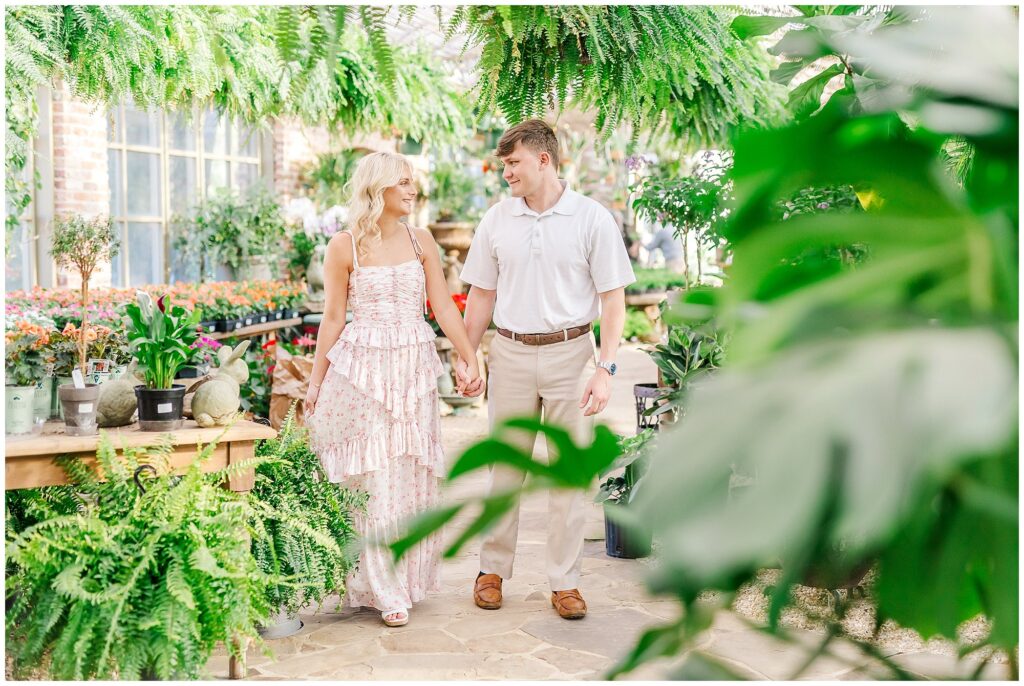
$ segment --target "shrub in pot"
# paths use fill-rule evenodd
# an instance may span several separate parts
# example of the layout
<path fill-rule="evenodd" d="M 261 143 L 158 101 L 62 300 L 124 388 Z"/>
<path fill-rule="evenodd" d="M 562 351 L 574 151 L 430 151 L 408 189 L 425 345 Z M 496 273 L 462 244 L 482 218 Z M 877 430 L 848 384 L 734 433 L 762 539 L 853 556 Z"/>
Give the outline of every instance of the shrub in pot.
<path fill-rule="evenodd" d="M 646 429 L 633 437 L 620 438 L 621 455 L 599 476 L 604 477 L 620 469 L 624 470 L 620 475 L 608 477 L 602 484 L 594 502 L 604 503 L 606 554 L 613 557 L 633 559 L 649 555 L 651 550 L 651 533 L 628 513 L 628 506 L 634 494 L 636 485 L 647 469 L 648 444 L 654 436 L 653 429 Z"/>
<path fill-rule="evenodd" d="M 137 302 L 127 305 L 128 340 L 134 357 L 138 363 L 138 373 L 145 381 L 145 385 L 135 386 L 139 404 L 139 422 L 141 430 L 164 431 L 180 428 L 186 386 L 172 384 L 179 369 L 192 358 L 193 352 L 190 346 L 198 339 L 199 310 L 189 311 L 180 306 L 166 307 L 166 296 L 162 296 L 154 303 L 148 293 L 137 291 Z"/>

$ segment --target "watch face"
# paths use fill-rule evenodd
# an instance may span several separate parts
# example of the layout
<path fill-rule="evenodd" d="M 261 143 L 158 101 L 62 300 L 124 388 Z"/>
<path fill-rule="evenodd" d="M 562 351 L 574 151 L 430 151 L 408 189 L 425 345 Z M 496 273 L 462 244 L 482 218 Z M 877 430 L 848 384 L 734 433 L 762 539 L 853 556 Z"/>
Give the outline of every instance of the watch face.
<path fill-rule="evenodd" d="M 609 367 L 609 370 L 612 376 L 615 374 L 617 370 L 617 366 L 615 363 L 611 363 Z"/>

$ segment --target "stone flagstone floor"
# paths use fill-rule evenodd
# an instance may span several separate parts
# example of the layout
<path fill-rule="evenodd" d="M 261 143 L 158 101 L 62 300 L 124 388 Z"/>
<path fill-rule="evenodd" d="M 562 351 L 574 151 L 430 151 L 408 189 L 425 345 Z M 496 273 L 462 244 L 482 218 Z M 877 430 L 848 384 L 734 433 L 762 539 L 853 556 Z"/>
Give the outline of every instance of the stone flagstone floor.
<path fill-rule="evenodd" d="M 523 500 L 515 576 L 504 584 L 505 600 L 502 610 L 484 611 L 472 604 L 471 587 L 478 570 L 478 544 L 472 541 L 457 558 L 444 564 L 442 591 L 414 607 L 407 627 L 385 628 L 377 611 L 333 610 L 337 599 L 329 600 L 320 612 L 300 615 L 306 626 L 295 636 L 267 642 L 274 658 L 249 649 L 249 679 L 418 680 L 598 680 L 633 644 L 642 631 L 679 615 L 676 603 L 649 595 L 641 582 L 646 562 L 611 558 L 604 553 L 604 540 L 587 540 L 581 589 L 590 609 L 587 618 L 577 621 L 560 620 L 550 605 L 544 566 L 547 495 L 537 493 Z M 758 633 L 731 612 L 721 612 L 700 646 L 745 677 L 753 679 L 788 679 L 801 662 L 804 653 Z M 631 385 L 656 379 L 655 367 L 637 345 L 623 348 L 611 402 L 601 419 L 618 433 L 633 433 L 636 424 Z M 470 415 L 443 417 L 442 432 L 449 461 L 487 433 L 486 410 L 480 407 Z M 839 680 L 871 678 L 877 674 L 857 670 L 854 649 L 841 644 L 836 652 L 854 663 L 832 658 L 820 660 L 801 678 Z M 898 657 L 904 667 L 918 674 L 963 674 L 968 667 L 957 667 L 954 658 L 922 649 Z M 625 678 L 664 680 L 679 659 L 648 664 Z M 482 491 L 485 477 L 473 474 L 457 481 L 449 491 L 454 498 Z M 587 539 L 603 537 L 603 515 L 594 505 L 588 519 Z M 221 649 L 207 665 L 213 678 L 227 678 L 227 657 Z M 796 637 L 808 645 L 821 640 L 818 633 L 795 629 Z M 992 667 L 984 675 L 999 678 L 1003 673 Z M 543 441 L 538 441 L 538 452 L 543 454 Z"/>

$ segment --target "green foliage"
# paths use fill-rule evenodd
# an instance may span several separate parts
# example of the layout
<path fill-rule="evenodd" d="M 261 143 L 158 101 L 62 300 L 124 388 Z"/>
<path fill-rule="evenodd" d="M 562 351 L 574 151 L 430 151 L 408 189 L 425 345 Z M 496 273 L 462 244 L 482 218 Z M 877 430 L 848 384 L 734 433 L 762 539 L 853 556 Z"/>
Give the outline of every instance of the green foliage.
<path fill-rule="evenodd" d="M 318 156 L 315 164 L 307 171 L 303 180 L 305 185 L 313 190 L 313 198 L 320 207 L 330 207 L 336 205 L 347 205 L 349 199 L 346 187 L 360 159 L 365 155 L 367 151 L 354 149 L 345 149 L 335 152 L 322 153 Z"/>
<path fill-rule="evenodd" d="M 119 456 L 106 433 L 101 432 L 96 468 L 74 458 L 59 459 L 73 487 L 8 494 L 8 523 L 16 518 L 18 526 L 7 530 L 7 657 L 16 677 L 40 669 L 48 679 L 200 679 L 216 644 L 224 643 L 232 655 L 242 657 L 236 638 L 260 641 L 254 627 L 268 616 L 267 587 L 276 581 L 259 570 L 244 535 L 254 514 L 246 498 L 223 488 L 226 470 L 203 475 L 200 466 L 212 453 L 216 444 L 207 444 L 181 478 L 168 476 L 168 444 L 157 448 L 127 449 Z M 144 480 L 145 493 L 141 495 L 132 478 L 141 465 L 151 465 L 158 477 Z"/>
<path fill-rule="evenodd" d="M 138 303 L 129 303 L 126 307 L 126 313 L 132 328 L 127 332 L 131 351 L 138 364 L 138 371 L 142 374 L 148 389 L 170 389 L 179 369 L 188 363 L 192 356 L 191 346 L 198 338 L 198 325 L 202 312 L 198 309 L 190 312 L 177 304 L 169 308 L 165 305 L 166 296 L 160 296 L 155 307 L 148 293 L 138 291 Z"/>
<path fill-rule="evenodd" d="M 285 236 L 286 228 L 280 208 L 272 194 L 264 187 L 257 185 L 243 194 L 227 189 L 211 194 L 197 205 L 187 217 L 176 217 L 174 246 L 184 262 L 197 265 L 200 282 L 216 280 L 216 267 L 224 263 L 238 271 L 251 264 L 251 257 L 275 257 Z"/>
<path fill-rule="evenodd" d="M 242 356 L 249 369 L 249 379 L 241 388 L 240 400 L 242 410 L 259 417 L 269 417 L 270 400 L 272 389 L 272 366 L 275 362 L 271 346 L 266 336 L 262 336 L 257 340 L 262 341 L 262 345 L 251 345 Z M 221 342 L 230 345 L 237 345 L 241 339 L 229 338 Z"/>
<path fill-rule="evenodd" d="M 50 252 L 57 266 L 76 269 L 83 281 L 87 283 L 98 264 L 109 261 L 119 253 L 120 243 L 115 234 L 113 223 L 109 218 L 88 219 L 75 215 L 61 218 L 54 223 L 51 240 L 52 244 Z"/>
<path fill-rule="evenodd" d="M 269 605 L 291 614 L 310 603 L 322 604 L 328 594 L 344 595 L 346 577 L 354 562 L 351 545 L 356 537 L 351 520 L 351 508 L 355 506 L 356 499 L 338 485 L 328 481 L 316 456 L 309 447 L 306 430 L 294 425 L 294 403 L 276 439 L 264 440 L 257 445 L 256 455 L 268 458 L 256 468 L 256 482 L 252 492 L 257 518 L 255 525 L 263 528 L 265 535 L 254 539 L 251 550 L 261 570 L 282 580 L 269 589 Z"/>
<path fill-rule="evenodd" d="M 475 197 L 482 194 L 483 190 L 477 180 L 468 174 L 461 163 L 449 161 L 434 161 L 429 176 L 429 187 L 427 195 L 437 222 L 461 221 L 475 221 L 479 216 L 479 211 L 474 202 Z"/>
<path fill-rule="evenodd" d="M 512 124 L 531 116 L 545 116 L 550 108 L 562 109 L 570 102 L 579 109 L 596 111 L 595 123 L 601 137 L 607 137 L 621 123 L 631 125 L 635 131 L 669 131 L 676 140 L 694 147 L 722 142 L 733 127 L 748 123 L 770 123 L 779 116 L 779 92 L 767 78 L 768 60 L 759 49 L 738 40 L 728 26 L 731 16 L 725 8 L 663 5 L 647 6 L 516 6 L 463 6 L 455 12 L 447 28 L 448 36 L 463 30 L 467 35 L 467 45 L 481 45 L 478 110 L 486 112 L 496 106 Z"/>
<path fill-rule="evenodd" d="M 658 367 L 665 385 L 683 389 L 708 372 L 722 366 L 725 356 L 725 346 L 722 340 L 723 336 L 717 329 L 708 324 L 693 327 L 681 324 L 674 324 L 669 326 L 666 342 L 655 346 L 649 355 Z"/>
<path fill-rule="evenodd" d="M 619 448 L 621 455 L 597 476 L 602 479 L 613 471 L 623 469 L 622 475 L 608 477 L 601 485 L 594 500 L 596 503 L 627 504 L 632 500 L 635 487 L 646 471 L 649 445 L 655 435 L 653 429 L 647 429 L 633 437 L 619 437 Z"/>
<path fill-rule="evenodd" d="M 28 186 L 19 179 L 36 126 L 35 89 L 61 79 L 78 99 L 110 106 L 129 96 L 141 109 L 159 108 L 189 112 L 195 103 L 211 103 L 217 110 L 252 124 L 265 124 L 275 117 L 295 117 L 308 124 L 323 124 L 333 130 L 407 133 L 415 138 L 461 136 L 470 122 L 468 111 L 440 69 L 428 65 L 422 51 L 404 50 L 395 53 L 383 39 L 387 10 L 383 8 L 241 5 L 22 6 L 6 7 L 5 100 L 7 115 L 6 188 L 13 203 L 8 213 L 8 231 L 29 201 Z"/>

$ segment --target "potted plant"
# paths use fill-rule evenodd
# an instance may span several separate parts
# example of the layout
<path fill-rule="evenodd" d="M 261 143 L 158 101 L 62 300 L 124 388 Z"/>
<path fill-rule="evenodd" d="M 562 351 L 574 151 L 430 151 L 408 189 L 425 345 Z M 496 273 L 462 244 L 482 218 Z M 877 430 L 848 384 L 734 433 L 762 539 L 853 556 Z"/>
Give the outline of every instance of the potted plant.
<path fill-rule="evenodd" d="M 166 295 L 159 297 L 155 306 L 148 293 L 137 291 L 137 302 L 127 305 L 128 337 L 133 355 L 139 366 L 138 372 L 145 380 L 145 385 L 135 386 L 139 410 L 139 422 L 141 430 L 164 431 L 180 428 L 182 417 L 185 386 L 172 384 L 178 370 L 192 358 L 193 353 L 190 347 L 198 337 L 197 328 L 200 310 L 189 311 L 180 306 L 166 307 Z"/>
<path fill-rule="evenodd" d="M 651 537 L 648 531 L 630 518 L 621 510 L 627 508 L 634 494 L 636 485 L 646 470 L 649 444 L 654 435 L 654 430 L 646 429 L 632 437 L 620 437 L 619 444 L 623 454 L 599 476 L 604 477 L 618 470 L 623 470 L 620 475 L 608 477 L 601 486 L 595 499 L 596 503 L 603 503 L 605 512 L 605 532 L 606 554 L 613 557 L 632 559 L 649 556 L 651 549 Z"/>
<path fill-rule="evenodd" d="M 92 335 L 88 318 L 89 292 L 89 282 L 94 271 L 98 265 L 109 261 L 119 253 L 120 244 L 115 235 L 113 223 L 109 218 L 88 219 L 75 215 L 60 218 L 53 226 L 51 254 L 58 267 L 73 268 L 77 271 L 80 279 L 81 333 L 77 341 L 79 353 L 78 366 L 85 378 L 88 358 L 87 347 Z M 99 385 L 87 383 L 82 389 L 72 384 L 64 384 L 58 387 L 58 393 L 64 414 L 67 431 L 70 435 L 85 435 L 96 432 L 95 409 L 99 393 Z"/>
<path fill-rule="evenodd" d="M 187 364 L 181 367 L 178 373 L 178 378 L 197 378 L 208 373 L 214 358 L 215 351 L 222 345 L 218 340 L 204 336 L 200 336 L 190 345 L 191 355 Z"/>
<path fill-rule="evenodd" d="M 257 443 L 256 454 L 267 459 L 257 468 L 252 500 L 265 536 L 254 538 L 250 549 L 260 569 L 270 576 L 282 579 L 283 583 L 268 587 L 267 599 L 271 608 L 277 610 L 277 615 L 259 629 L 264 638 L 281 638 L 301 629 L 302 623 L 297 616 L 299 609 L 312 603 L 321 604 L 329 595 L 343 596 L 345 578 L 356 560 L 349 544 L 356 538 L 352 524 L 352 510 L 360 506 L 362 500 L 326 478 L 318 459 L 309 446 L 307 431 L 294 423 L 295 403 L 292 403 L 277 438 Z"/>
<path fill-rule="evenodd" d="M 37 384 L 43 379 L 45 371 L 44 349 L 49 342 L 49 332 L 41 326 L 18 320 L 14 329 L 5 333 L 5 367 L 6 373 L 5 396 L 5 432 L 12 435 L 30 433 L 34 426 L 34 400 Z"/>

